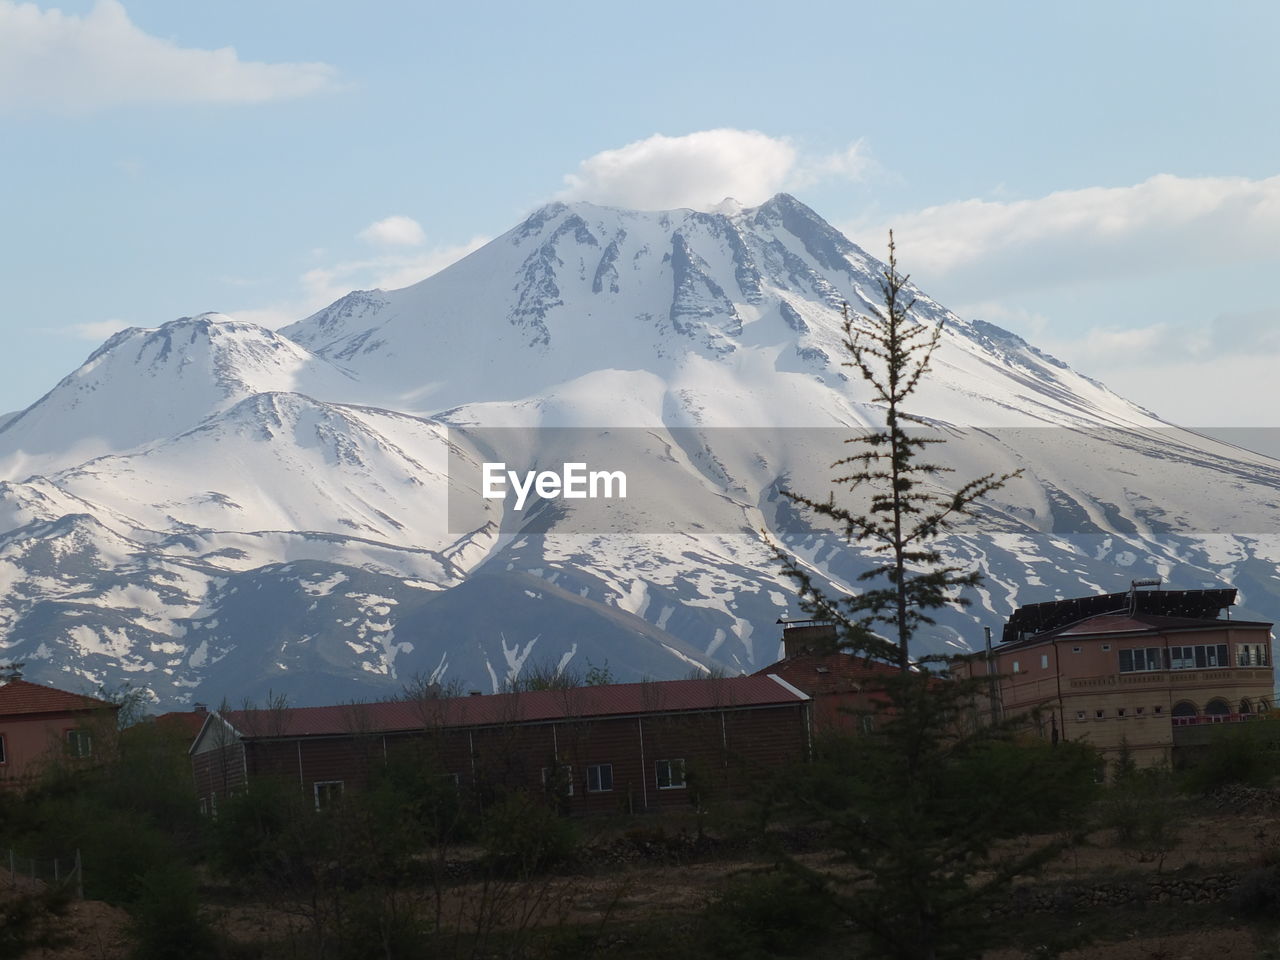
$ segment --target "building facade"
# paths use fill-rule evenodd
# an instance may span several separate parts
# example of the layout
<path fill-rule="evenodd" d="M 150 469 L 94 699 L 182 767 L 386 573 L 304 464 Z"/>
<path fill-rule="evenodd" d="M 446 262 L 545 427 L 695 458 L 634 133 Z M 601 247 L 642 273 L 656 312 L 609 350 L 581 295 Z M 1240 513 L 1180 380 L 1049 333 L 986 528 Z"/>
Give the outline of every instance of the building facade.
<path fill-rule="evenodd" d="M 997 715 L 1031 714 L 1038 733 L 1045 738 L 1087 741 L 1114 757 L 1124 746 L 1139 766 L 1179 762 L 1180 754 L 1205 745 L 1215 726 L 1258 718 L 1272 709 L 1274 692 L 1270 623 L 1229 619 L 1229 607 L 1235 602 L 1236 590 L 1144 590 L 1135 585 L 1129 592 L 1028 605 L 1015 612 L 990 658 L 977 655 L 956 663 L 955 672 L 962 676 L 996 676 L 992 687 Z M 980 716 L 992 705 L 980 704 L 975 710 Z"/>
<path fill-rule="evenodd" d="M 763 776 L 809 753 L 811 698 L 775 675 L 630 684 L 342 706 L 211 712 L 190 750 L 201 807 L 213 813 L 219 801 L 260 776 L 294 784 L 320 808 L 367 784 L 381 766 L 398 760 L 428 765 L 467 795 L 482 800 L 514 789 L 550 792 L 568 813 L 638 811 L 688 806 L 702 796 L 745 793 Z"/>
<path fill-rule="evenodd" d="M 92 697 L 76 694 L 24 680 L 18 675 L 0 676 L 0 788 L 20 788 L 40 775 L 46 764 L 53 760 L 84 764 L 94 762 L 111 745 L 102 741 L 114 736 L 117 705 Z"/>
<path fill-rule="evenodd" d="M 812 726 L 815 735 L 837 734 L 854 735 L 869 732 L 886 709 L 887 698 L 883 686 L 885 679 L 899 673 L 896 665 L 839 650 L 837 629 L 832 622 L 819 620 L 781 620 L 783 659 L 759 671 L 757 675 L 774 674 L 812 697 Z"/>

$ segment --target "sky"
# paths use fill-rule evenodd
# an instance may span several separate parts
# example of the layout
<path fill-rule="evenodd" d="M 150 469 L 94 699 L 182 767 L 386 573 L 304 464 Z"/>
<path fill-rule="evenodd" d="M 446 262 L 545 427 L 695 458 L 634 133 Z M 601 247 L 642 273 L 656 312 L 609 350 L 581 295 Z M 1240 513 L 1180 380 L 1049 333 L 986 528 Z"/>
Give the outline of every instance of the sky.
<path fill-rule="evenodd" d="M 728 195 L 750 205 L 787 190 L 876 255 L 894 228 L 901 266 L 932 296 L 961 315 L 999 323 L 1177 424 L 1208 427 L 1280 427 L 1272 384 L 1280 359 L 1280 140 L 1275 96 L 1280 89 L 1280 3 L 1008 2 L 711 2 L 450 4 L 411 2 L 93 0 L 23 3 L 0 0 L 0 329 L 8 362 L 0 382 L 0 412 L 32 404 L 115 330 L 216 310 L 278 328 L 355 289 L 403 287 L 440 269 L 554 198 L 647 208 L 710 207 Z"/>

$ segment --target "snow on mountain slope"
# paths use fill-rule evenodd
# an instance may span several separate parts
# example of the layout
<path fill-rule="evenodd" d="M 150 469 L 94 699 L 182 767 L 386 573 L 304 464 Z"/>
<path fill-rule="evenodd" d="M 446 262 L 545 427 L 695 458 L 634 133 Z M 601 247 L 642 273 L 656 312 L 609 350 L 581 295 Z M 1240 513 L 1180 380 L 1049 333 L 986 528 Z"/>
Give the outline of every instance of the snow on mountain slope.
<path fill-rule="evenodd" d="M 855 589 L 869 558 L 794 509 L 782 488 L 824 494 L 846 437 L 882 419 L 864 384 L 842 367 L 842 303 L 863 314 L 877 306 L 879 264 L 792 197 L 781 195 L 757 208 L 646 213 L 556 202 L 457 264 L 405 290 L 356 292 L 278 334 L 211 314 L 115 336 L 43 399 L 0 428 L 0 655 L 27 660 L 30 675 L 89 684 L 131 678 L 169 702 L 288 691 L 307 703 L 386 694 L 412 673 L 491 690 L 531 663 L 609 665 L 618 678 L 681 675 L 714 663 L 753 670 L 777 657 L 776 617 L 796 610 L 773 550 L 779 542 L 834 591 Z M 1280 617 L 1280 463 L 1173 427 L 995 325 L 962 320 L 917 290 L 916 317 L 946 326 L 930 373 L 911 403 L 949 442 L 935 449 L 961 480 L 989 472 L 1025 471 L 942 546 L 952 562 L 988 573 L 971 609 L 942 611 L 920 649 L 963 649 L 1020 602 L 1124 587 L 1132 577 L 1165 576 L 1173 586 L 1237 585 L 1247 615 Z M 559 500 L 527 511 L 480 496 L 479 464 L 500 458 L 519 468 L 575 460 L 583 448 L 635 470 L 628 498 L 601 506 Z"/>
<path fill-rule="evenodd" d="M 185 432 L 126 455 L 101 457 L 55 475 L 58 489 L 129 516 L 136 526 L 157 530 L 175 526 L 226 531 L 301 530 L 356 536 L 384 542 L 435 543 L 446 538 L 435 487 L 444 484 L 446 443 L 442 426 L 389 412 L 326 404 L 296 393 L 257 393 Z"/>
<path fill-rule="evenodd" d="M 348 376 L 328 362 L 315 357 L 294 342 L 255 325 L 237 322 L 216 313 L 171 322 L 158 329 L 129 328 L 111 337 L 76 370 L 25 411 L 11 418 L 0 430 L 0 478 L 20 479 L 74 465 L 96 456 L 121 452 L 193 427 L 209 415 L 257 393 L 274 390 L 294 391 L 339 400 L 348 389 Z"/>
<path fill-rule="evenodd" d="M 358 291 L 280 333 L 378 383 L 384 393 L 365 398 L 394 408 L 434 413 L 464 403 L 524 399 L 601 370 L 648 370 L 669 384 L 662 423 L 675 416 L 721 426 L 798 425 L 861 422 L 862 413 L 849 409 L 866 391 L 841 371 L 841 304 L 866 313 L 879 302 L 879 264 L 797 201 L 781 194 L 766 204 L 725 214 L 682 210 L 647 214 L 580 203 L 548 205 L 511 231 L 441 273 L 400 291 Z M 991 324 L 964 322 L 918 291 L 916 315 L 927 322 L 947 321 L 947 335 L 935 361 L 939 372 L 920 397 L 923 409 L 947 410 L 954 422 L 978 427 L 1074 422 L 1157 425 L 1154 417 Z"/>

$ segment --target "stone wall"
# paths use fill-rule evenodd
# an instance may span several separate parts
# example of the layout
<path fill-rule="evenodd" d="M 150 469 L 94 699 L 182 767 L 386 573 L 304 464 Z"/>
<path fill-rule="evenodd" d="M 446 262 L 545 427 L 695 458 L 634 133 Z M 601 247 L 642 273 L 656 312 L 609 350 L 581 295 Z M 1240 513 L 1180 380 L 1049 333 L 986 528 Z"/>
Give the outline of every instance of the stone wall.
<path fill-rule="evenodd" d="M 1239 884 L 1239 877 L 1232 874 L 1211 874 L 1200 876 L 1159 875 L 1147 878 L 1078 884 L 1029 885 L 1015 888 L 1004 903 L 994 906 L 991 912 L 998 917 L 1031 911 L 1066 913 L 1104 907 L 1146 904 L 1198 904 L 1222 902 L 1231 896 Z"/>

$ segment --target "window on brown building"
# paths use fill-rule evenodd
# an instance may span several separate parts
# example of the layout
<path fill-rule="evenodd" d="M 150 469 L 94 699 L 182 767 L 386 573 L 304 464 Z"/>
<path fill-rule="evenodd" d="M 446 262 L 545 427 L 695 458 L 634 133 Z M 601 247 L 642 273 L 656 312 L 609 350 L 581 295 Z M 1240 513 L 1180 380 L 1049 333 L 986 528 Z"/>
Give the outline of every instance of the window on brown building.
<path fill-rule="evenodd" d="M 1237 663 L 1239 667 L 1260 666 L 1267 666 L 1269 661 L 1268 645 L 1261 643 L 1246 643 L 1237 645 Z"/>
<path fill-rule="evenodd" d="M 655 766 L 657 789 L 682 789 L 686 786 L 685 777 L 685 763 L 683 759 L 656 760 Z"/>
<path fill-rule="evenodd" d="M 67 731 L 67 738 L 68 752 L 71 757 L 79 759 L 90 758 L 93 754 L 92 735 L 87 731 L 75 729 Z"/>
<path fill-rule="evenodd" d="M 544 790 L 562 796 L 574 796 L 574 787 L 572 769 L 571 765 L 560 765 L 556 767 L 541 767 L 541 777 Z"/>
<path fill-rule="evenodd" d="M 344 793 L 344 781 L 318 781 L 313 784 L 314 797 L 316 810 L 320 810 L 335 806 L 341 801 Z"/>
<path fill-rule="evenodd" d="M 613 791 L 613 775 L 611 762 L 599 764 L 587 765 L 587 789 L 589 793 L 606 792 Z"/>
<path fill-rule="evenodd" d="M 1212 644 L 1210 645 L 1176 646 L 1170 648 L 1171 667 L 1175 670 L 1184 669 L 1213 668 L 1230 666 L 1227 644 Z"/>
<path fill-rule="evenodd" d="M 1119 664 L 1119 673 L 1154 671 L 1168 669 L 1168 664 L 1165 659 L 1163 649 L 1158 647 L 1150 648 L 1123 649 L 1118 652 Z"/>

